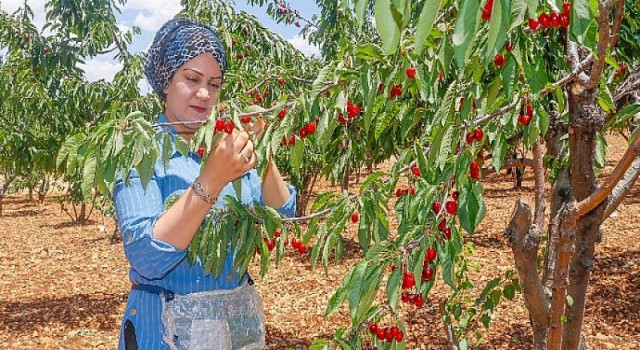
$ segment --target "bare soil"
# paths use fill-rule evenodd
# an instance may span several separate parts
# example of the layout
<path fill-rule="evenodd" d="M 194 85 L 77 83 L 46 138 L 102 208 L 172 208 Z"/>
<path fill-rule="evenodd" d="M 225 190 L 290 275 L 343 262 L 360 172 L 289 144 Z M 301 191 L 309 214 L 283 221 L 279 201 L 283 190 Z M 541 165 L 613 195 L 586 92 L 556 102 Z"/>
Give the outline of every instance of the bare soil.
<path fill-rule="evenodd" d="M 85 225 L 73 225 L 56 202 L 48 200 L 40 206 L 27 200 L 25 195 L 15 194 L 5 199 L 5 216 L 0 219 L 0 349 L 116 349 L 120 322 L 130 285 L 128 281 L 128 265 L 120 242 L 111 240 L 114 223 L 95 212 L 90 223 Z M 604 223 L 589 291 L 589 296 L 583 332 L 591 349 L 640 349 L 640 244 L 638 240 L 640 221 L 640 186 L 636 184 L 616 213 Z M 328 319 L 323 318 L 325 308 L 330 297 L 360 254 L 353 227 L 346 233 L 347 253 L 339 265 L 331 265 L 326 276 L 322 268 L 310 270 L 309 253 L 302 256 L 290 252 L 278 267 L 273 266 L 264 279 L 258 277 L 257 264 L 252 267 L 257 287 L 265 302 L 267 322 L 267 340 L 270 349 L 305 349 L 318 337 L 330 338 L 337 328 L 348 323 L 346 305 Z M 484 179 L 487 216 L 476 235 L 467 239 L 476 245 L 477 251 L 469 259 L 481 265 L 481 273 L 471 273 L 477 289 L 481 289 L 485 282 L 509 269 L 515 269 L 511 253 L 503 235 L 516 199 L 523 196 L 533 203 L 533 172 L 527 168 L 522 188 L 514 191 L 512 178 L 504 173 L 491 175 Z M 494 314 L 490 329 L 483 331 L 485 336 L 481 349 L 532 349 L 532 335 L 522 297 L 519 293 L 512 302 L 502 302 Z M 437 301 L 448 291 L 441 281 L 422 310 L 407 306 L 401 306 L 401 318 L 407 325 L 407 349 L 446 349 L 446 338 L 439 316 Z M 602 182 L 625 150 L 625 140 L 611 136 L 608 167 L 601 175 Z M 337 188 L 322 182 L 317 191 Z"/>

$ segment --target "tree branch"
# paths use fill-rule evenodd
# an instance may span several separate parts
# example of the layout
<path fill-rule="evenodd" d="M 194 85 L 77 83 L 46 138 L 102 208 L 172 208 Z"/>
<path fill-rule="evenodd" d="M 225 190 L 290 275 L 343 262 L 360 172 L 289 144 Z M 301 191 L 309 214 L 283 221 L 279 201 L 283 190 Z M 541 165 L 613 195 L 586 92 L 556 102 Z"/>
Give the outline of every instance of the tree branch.
<path fill-rule="evenodd" d="M 548 340 L 548 350 L 561 350 L 562 344 L 562 320 L 565 310 L 567 288 L 569 284 L 569 269 L 572 257 L 575 250 L 576 219 L 575 210 L 572 203 L 560 210 L 557 225 L 559 225 L 559 232 L 557 246 L 557 256 L 556 267 L 554 271 L 554 280 L 549 321 Z"/>
<path fill-rule="evenodd" d="M 442 315 L 443 315 L 442 320 L 443 327 L 447 336 L 449 347 L 452 350 L 457 350 L 459 349 L 459 345 L 456 339 L 455 340 L 455 335 L 450 323 L 446 322 L 446 320 L 444 316 L 446 313 L 445 307 L 447 298 L 442 298 L 440 302 L 440 311 Z"/>
<path fill-rule="evenodd" d="M 544 343 L 548 322 L 548 306 L 536 264 L 531 264 L 537 260 L 537 254 L 540 242 L 540 238 L 539 231 L 531 228 L 531 211 L 530 206 L 527 201 L 523 199 L 519 199 L 516 203 L 509 225 L 505 231 L 505 235 L 512 250 L 516 267 L 522 286 L 523 296 L 525 301 L 525 305 L 530 315 L 533 328 L 536 349 L 541 349 L 540 344 Z"/>
<path fill-rule="evenodd" d="M 611 38 L 609 19 L 609 13 L 613 1 L 604 2 L 600 1 L 598 5 L 599 15 L 596 20 L 599 28 L 599 40 L 597 46 L 597 59 L 592 67 L 589 80 L 584 86 L 585 90 L 590 90 L 596 87 L 600 82 L 601 75 L 605 65 L 605 59 Z"/>
<path fill-rule="evenodd" d="M 605 209 L 603 217 L 603 221 L 607 219 L 617 208 L 621 203 L 627 193 L 640 176 L 640 157 L 636 157 L 631 165 L 624 175 L 620 182 L 619 181 L 612 191 L 608 198 L 608 203 Z"/>
<path fill-rule="evenodd" d="M 618 184 L 634 161 L 634 160 L 640 153 L 640 137 L 637 137 L 634 142 L 630 145 L 621 159 L 616 166 L 612 173 L 606 181 L 604 185 L 599 188 L 592 194 L 588 197 L 580 202 L 576 206 L 576 214 L 580 217 L 584 215 L 602 203 L 612 192 L 617 184 Z"/>
<path fill-rule="evenodd" d="M 533 165 L 535 181 L 535 196 L 536 200 L 535 207 L 534 222 L 537 230 L 541 233 L 544 222 L 544 217 L 546 208 L 545 183 L 543 157 L 540 141 L 538 139 L 534 146 L 534 167 Z"/>

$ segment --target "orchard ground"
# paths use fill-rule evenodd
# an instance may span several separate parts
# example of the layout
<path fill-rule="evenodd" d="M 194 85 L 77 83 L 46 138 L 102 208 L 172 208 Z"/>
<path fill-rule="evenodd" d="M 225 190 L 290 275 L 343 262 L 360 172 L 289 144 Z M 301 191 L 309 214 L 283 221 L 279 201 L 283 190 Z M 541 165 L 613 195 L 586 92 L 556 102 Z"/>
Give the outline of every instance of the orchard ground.
<path fill-rule="evenodd" d="M 120 242 L 111 242 L 112 222 L 95 213 L 90 224 L 83 226 L 74 225 L 55 202 L 49 199 L 41 206 L 28 201 L 25 195 L 14 194 L 5 199 L 5 215 L 0 221 L 0 349 L 116 349 L 120 323 L 130 285 L 127 276 L 128 267 Z M 640 217 L 640 185 L 636 184 L 614 216 L 604 223 L 589 291 L 584 332 L 591 349 L 640 349 Z M 337 327 L 349 324 L 346 305 L 325 321 L 323 315 L 327 302 L 350 267 L 359 256 L 355 224 L 347 232 L 345 259 L 339 265 L 331 264 L 327 276 L 321 268 L 310 270 L 309 251 L 303 257 L 291 249 L 278 268 L 274 264 L 264 279 L 258 277 L 256 262 L 252 268 L 257 287 L 265 302 L 267 322 L 267 341 L 270 349 L 305 349 L 318 337 L 330 338 Z M 477 251 L 469 259 L 481 265 L 481 273 L 471 273 L 478 292 L 487 281 L 514 267 L 511 252 L 503 235 L 516 199 L 524 196 L 533 204 L 533 171 L 527 168 L 522 189 L 515 190 L 510 176 L 504 173 L 488 175 L 484 180 L 487 215 L 476 235 L 467 239 L 475 244 Z M 438 302 L 448 288 L 440 280 L 422 310 L 401 302 L 401 317 L 407 325 L 407 349 L 446 349 L 446 337 L 439 317 Z M 482 349 L 532 349 L 532 336 L 521 294 L 512 301 L 503 300 L 495 313 L 489 330 L 483 330 L 485 337 Z M 607 166 L 600 179 L 607 175 L 625 150 L 625 139 L 611 135 Z M 323 182 L 317 190 L 338 189 Z M 103 224 L 107 227 L 103 233 L 98 227 Z M 352 181 L 354 192 L 358 184 Z"/>

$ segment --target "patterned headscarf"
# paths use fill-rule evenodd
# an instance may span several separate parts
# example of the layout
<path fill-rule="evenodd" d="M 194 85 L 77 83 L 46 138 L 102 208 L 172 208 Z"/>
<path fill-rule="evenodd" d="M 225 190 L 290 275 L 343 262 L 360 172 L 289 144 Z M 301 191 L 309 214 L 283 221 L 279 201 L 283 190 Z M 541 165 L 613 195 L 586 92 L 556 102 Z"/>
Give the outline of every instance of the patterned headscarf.
<path fill-rule="evenodd" d="M 185 18 L 175 18 L 164 24 L 157 33 L 149 49 L 147 59 L 145 63 L 145 74 L 154 91 L 164 100 L 166 99 L 166 90 L 169 80 L 180 66 L 191 59 L 203 53 L 211 53 L 217 60 L 221 69 L 223 80 L 226 67 L 226 53 L 220 40 L 212 28 Z"/>

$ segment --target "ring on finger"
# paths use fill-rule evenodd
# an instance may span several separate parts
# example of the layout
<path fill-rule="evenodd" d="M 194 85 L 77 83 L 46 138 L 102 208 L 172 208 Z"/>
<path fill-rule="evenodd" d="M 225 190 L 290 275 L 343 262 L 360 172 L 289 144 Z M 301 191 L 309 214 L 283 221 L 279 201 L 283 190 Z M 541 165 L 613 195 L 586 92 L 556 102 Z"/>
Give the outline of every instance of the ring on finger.
<path fill-rule="evenodd" d="M 239 155 L 240 153 L 241 158 L 243 158 L 246 163 L 249 163 L 251 159 L 251 158 L 246 156 L 244 153 L 240 152 Z"/>

